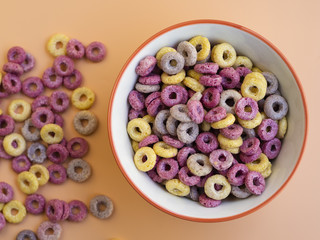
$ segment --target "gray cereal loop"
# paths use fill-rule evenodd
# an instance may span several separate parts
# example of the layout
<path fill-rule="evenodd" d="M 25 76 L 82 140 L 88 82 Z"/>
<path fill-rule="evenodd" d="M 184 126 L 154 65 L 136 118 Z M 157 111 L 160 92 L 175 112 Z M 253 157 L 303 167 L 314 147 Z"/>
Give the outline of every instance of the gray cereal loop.
<path fill-rule="evenodd" d="M 177 52 L 181 54 L 184 58 L 185 62 L 185 66 L 192 66 L 196 64 L 197 58 L 197 51 L 195 47 L 190 43 L 187 41 L 183 41 L 182 43 L 181 41 L 177 47 Z"/>
<path fill-rule="evenodd" d="M 199 134 L 199 128 L 197 124 L 193 122 L 189 122 L 185 123 L 181 123 L 178 125 L 177 132 L 178 139 L 182 142 L 188 144 L 194 142 Z"/>
<path fill-rule="evenodd" d="M 178 104 L 170 108 L 170 115 L 177 120 L 181 122 L 191 122 L 191 119 L 188 114 L 188 110 L 187 105 L 183 104 Z"/>
<path fill-rule="evenodd" d="M 85 161 L 79 158 L 78 158 L 70 161 L 67 168 L 67 172 L 68 178 L 69 178 L 76 182 L 83 182 L 87 180 L 91 175 L 91 168 L 89 164 Z"/>
<path fill-rule="evenodd" d="M 102 195 L 99 195 L 95 197 L 90 201 L 90 211 L 92 215 L 98 218 L 103 219 L 109 218 L 112 215 L 114 207 L 113 204 L 112 200 L 110 199 L 106 196 Z"/>
<path fill-rule="evenodd" d="M 164 54 L 161 59 L 161 64 L 162 70 L 166 73 L 170 75 L 173 75 L 178 73 L 183 69 L 185 61 L 183 56 L 180 53 L 176 52 L 169 52 L 165 54 Z"/>
<path fill-rule="evenodd" d="M 160 85 L 147 85 L 139 83 L 137 83 L 135 84 L 135 88 L 138 92 L 145 93 L 150 93 L 155 92 L 160 90 Z"/>
<path fill-rule="evenodd" d="M 162 110 L 156 115 L 155 119 L 154 124 L 155 129 L 161 134 L 163 135 L 168 134 L 168 132 L 166 128 L 166 122 L 170 114 L 169 110 Z"/>
<path fill-rule="evenodd" d="M 38 143 L 34 143 L 32 144 L 31 144 L 27 151 L 27 155 L 31 162 L 36 163 L 43 163 L 46 158 L 47 158 L 46 153 L 46 147 L 42 144 Z"/>

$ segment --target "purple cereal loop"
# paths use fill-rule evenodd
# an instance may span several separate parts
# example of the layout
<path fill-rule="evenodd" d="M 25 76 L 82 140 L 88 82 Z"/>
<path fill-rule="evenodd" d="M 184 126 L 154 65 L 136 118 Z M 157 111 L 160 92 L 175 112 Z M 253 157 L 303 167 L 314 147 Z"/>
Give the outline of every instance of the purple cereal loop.
<path fill-rule="evenodd" d="M 138 82 L 142 84 L 149 85 L 157 85 L 161 83 L 161 79 L 160 75 L 156 74 L 149 74 L 149 75 L 142 77 L 141 76 L 138 78 Z"/>
<path fill-rule="evenodd" d="M 247 155 L 243 153 L 240 153 L 239 158 L 240 156 L 240 160 L 244 163 L 250 163 L 258 159 L 260 155 L 262 152 L 261 148 L 259 147 L 257 151 L 253 154 L 251 155 Z"/>
<path fill-rule="evenodd" d="M 219 121 L 225 118 L 227 115 L 226 111 L 223 107 L 219 106 L 212 109 L 205 115 L 204 120 L 209 123 L 211 123 Z"/>
<path fill-rule="evenodd" d="M 138 110 L 130 109 L 129 112 L 128 116 L 129 120 L 131 120 L 137 118 L 141 118 L 145 116 L 146 114 L 147 116 L 147 112 L 144 110 L 136 111 Z"/>
<path fill-rule="evenodd" d="M 26 57 L 26 53 L 24 49 L 23 48 L 18 46 L 13 46 L 15 47 L 10 48 L 7 53 L 7 58 L 9 62 L 11 62 L 15 63 L 20 64 L 24 61 Z"/>
<path fill-rule="evenodd" d="M 48 201 L 45 206 L 45 211 L 46 215 L 50 221 L 55 223 L 56 222 L 60 221 L 63 214 L 63 202 L 60 200 L 56 199 L 52 199 Z"/>
<path fill-rule="evenodd" d="M 34 67 L 35 65 L 35 61 L 36 63 L 35 59 L 30 53 L 26 53 L 26 57 L 24 61 L 20 64 L 24 71 L 25 72 L 31 71 Z"/>
<path fill-rule="evenodd" d="M 106 49 L 103 43 L 95 41 L 95 42 L 90 43 L 86 48 L 86 58 L 90 60 L 91 61 L 95 62 L 99 62 L 103 60 L 105 58 L 106 54 Z"/>
<path fill-rule="evenodd" d="M 198 150 L 203 153 L 209 153 L 218 148 L 218 142 L 216 137 L 213 133 L 209 132 L 203 132 L 198 135 L 195 142 Z"/>
<path fill-rule="evenodd" d="M 74 200 L 68 203 L 68 204 L 70 211 L 70 215 L 69 213 L 68 220 L 71 221 L 76 222 L 80 222 L 84 220 L 86 217 L 88 212 L 87 207 L 82 201 L 76 200 Z M 73 211 L 73 209 L 77 209 L 79 211 L 75 212 Z"/>
<path fill-rule="evenodd" d="M 177 104 L 181 104 L 183 102 L 184 98 L 184 91 L 186 91 L 183 87 L 176 85 L 169 85 L 162 90 L 161 95 L 161 99 L 164 104 L 169 107 L 171 107 Z"/>
<path fill-rule="evenodd" d="M 152 179 L 152 181 L 159 183 L 161 183 L 165 180 L 161 178 L 156 171 L 156 168 L 153 169 L 147 172 L 148 176 Z"/>
<path fill-rule="evenodd" d="M 221 85 L 222 81 L 222 77 L 218 75 L 204 75 L 200 77 L 199 82 L 203 85 L 208 87 L 212 87 Z"/>
<path fill-rule="evenodd" d="M 244 184 L 245 179 L 246 175 L 249 171 L 246 165 L 244 164 L 234 164 L 229 170 L 227 174 L 227 177 L 230 184 L 236 186 L 240 186 Z"/>
<path fill-rule="evenodd" d="M 265 189 L 265 180 L 261 174 L 261 173 L 253 171 L 249 171 L 246 176 L 245 179 L 245 185 L 250 192 L 251 193 L 255 195 L 260 195 Z"/>
<path fill-rule="evenodd" d="M 228 89 L 232 89 L 236 87 L 240 80 L 240 77 L 238 73 L 235 69 L 231 67 L 229 67 L 222 69 L 219 74 L 222 78 L 222 83 L 221 83 L 223 87 Z"/>
<path fill-rule="evenodd" d="M 72 59 L 66 56 L 62 55 L 57 57 L 56 57 L 53 64 L 53 67 L 57 75 L 62 76 L 62 77 L 70 75 L 74 70 L 74 63 Z"/>
<path fill-rule="evenodd" d="M 8 135 L 14 131 L 15 127 L 15 123 L 13 119 L 9 115 L 1 114 L 0 117 L 0 136 L 4 136 Z"/>
<path fill-rule="evenodd" d="M 250 120 L 254 119 L 259 110 L 258 103 L 254 100 L 252 98 L 246 97 L 238 100 L 235 105 L 235 112 L 237 116 L 241 119 L 246 120 Z M 250 107 L 251 111 L 246 111 L 247 106 L 248 107 Z"/>
<path fill-rule="evenodd" d="M 153 56 L 148 56 L 141 60 L 140 61 L 138 65 L 135 70 L 138 75 L 143 77 L 146 76 L 151 73 L 155 66 L 157 62 L 157 59 Z"/>
<path fill-rule="evenodd" d="M 31 166 L 31 162 L 30 161 L 27 157 L 26 155 L 20 155 L 20 156 L 13 158 L 13 160 L 11 162 L 12 168 L 16 173 L 20 173 L 24 171 L 28 171 L 29 170 Z"/>
<path fill-rule="evenodd" d="M 70 214 L 70 209 L 68 203 L 64 201 L 62 201 L 63 207 L 63 215 L 61 217 L 61 221 L 67 220 Z"/>
<path fill-rule="evenodd" d="M 67 159 L 69 155 L 69 153 L 66 147 L 62 145 L 58 144 L 51 144 L 53 145 L 49 145 L 47 149 L 46 154 L 50 161 L 54 163 L 59 164 L 64 163 Z"/>
<path fill-rule="evenodd" d="M 23 68 L 21 67 L 22 66 L 16 63 L 9 62 L 4 64 L 2 69 L 4 72 L 12 74 L 17 76 L 21 76 L 24 72 Z"/>
<path fill-rule="evenodd" d="M 79 40 L 75 39 L 70 39 L 67 44 L 66 47 L 66 53 L 68 57 L 75 59 L 81 59 L 85 54 L 85 48 L 84 46 Z"/>
<path fill-rule="evenodd" d="M 47 168 L 49 172 L 49 182 L 53 183 L 54 184 L 60 184 L 64 183 L 67 179 L 67 172 L 64 166 L 56 164 L 53 164 L 47 167 Z"/>
<path fill-rule="evenodd" d="M 225 128 L 221 129 L 220 128 L 220 133 L 225 137 L 229 139 L 235 140 L 236 139 L 240 137 L 243 132 L 243 128 L 239 125 L 237 124 L 233 124 Z"/>
<path fill-rule="evenodd" d="M 275 138 L 271 140 L 264 143 L 263 143 L 261 148 L 263 153 L 269 158 L 267 159 L 274 159 L 279 155 L 281 148 L 281 141 L 277 138 Z"/>
<path fill-rule="evenodd" d="M 278 126 L 277 122 L 271 119 L 264 119 L 259 126 L 258 129 L 257 133 L 261 140 L 266 141 L 268 141 L 274 138 L 277 134 L 278 130 Z"/>
<path fill-rule="evenodd" d="M 185 166 L 181 168 L 178 173 L 179 180 L 183 183 L 189 186 L 193 186 L 199 183 L 200 181 L 200 177 L 192 174 L 187 166 Z"/>
<path fill-rule="evenodd" d="M 32 125 L 37 128 L 40 129 L 45 125 L 50 124 L 54 122 L 54 116 L 53 112 L 49 109 L 44 107 L 38 107 L 35 112 L 32 113 L 31 117 Z"/>
<path fill-rule="evenodd" d="M 216 150 L 215 150 L 210 153 L 209 160 L 212 165 L 216 170 L 221 171 L 227 170 L 233 163 L 234 159 L 231 153 L 228 151 L 222 149 L 218 149 Z"/>
<path fill-rule="evenodd" d="M 30 194 L 32 195 L 28 195 L 25 200 L 25 206 L 28 213 L 36 215 L 43 213 L 45 209 L 46 202 L 45 197 L 39 194 Z"/>
<path fill-rule="evenodd" d="M 219 68 L 219 65 L 217 63 L 208 62 L 204 63 L 197 64 L 194 66 L 194 70 L 199 73 L 204 74 L 216 74 Z"/>
<path fill-rule="evenodd" d="M 12 186 L 5 182 L 0 182 L 0 203 L 5 203 L 9 202 L 13 199 L 14 193 Z"/>
<path fill-rule="evenodd" d="M 179 140 L 172 137 L 168 135 L 163 135 L 165 136 L 162 136 L 163 141 L 169 145 L 175 148 L 178 148 L 179 149 L 183 147 L 184 145 L 184 143 L 180 141 Z"/>
<path fill-rule="evenodd" d="M 155 116 L 162 110 L 164 109 L 164 106 L 160 98 L 157 98 L 153 100 L 147 107 L 147 112 L 149 115 L 154 117 Z"/>
<path fill-rule="evenodd" d="M 192 120 L 193 121 L 197 124 L 199 124 L 203 122 L 204 118 L 204 110 L 201 102 L 196 100 L 189 100 L 187 104 L 188 110 L 188 115 Z"/>
<path fill-rule="evenodd" d="M 154 92 L 148 95 L 145 100 L 145 107 L 147 108 L 151 103 L 153 101 L 156 99 L 161 97 L 161 92 L 157 92 L 159 91 L 155 92 Z"/>
<path fill-rule="evenodd" d="M 139 143 L 139 148 L 145 147 L 151 145 L 152 145 L 157 142 L 159 141 L 159 139 L 156 135 L 152 134 L 153 135 L 150 135 L 146 137 L 140 142 Z"/>
<path fill-rule="evenodd" d="M 82 82 L 82 77 L 83 79 L 81 72 L 76 69 L 74 69 L 74 71 L 68 76 L 63 77 L 63 83 L 64 87 L 65 87 L 70 90 L 73 90 L 79 87 L 81 87 L 80 86 Z"/>
<path fill-rule="evenodd" d="M 16 75 L 9 73 L 8 73 L 3 77 L 2 81 L 2 85 L 5 91 L 6 92 L 10 94 L 15 94 L 20 92 L 21 90 L 22 84 L 20 78 Z"/>
<path fill-rule="evenodd" d="M 160 160 L 157 165 L 156 170 L 159 176 L 164 179 L 167 180 L 173 179 L 177 174 L 179 170 L 178 162 L 175 160 L 171 158 L 164 158 Z"/>
<path fill-rule="evenodd" d="M 143 94 L 135 90 L 132 90 L 129 94 L 128 99 L 129 103 L 133 109 L 134 109 L 138 111 L 143 110 L 145 106 L 145 99 Z"/>
<path fill-rule="evenodd" d="M 55 71 L 54 68 L 47 68 L 43 74 L 42 79 L 44 86 L 45 86 L 50 89 L 54 89 L 58 88 L 62 85 L 63 79 L 63 77 L 62 76 L 58 76 Z"/>
<path fill-rule="evenodd" d="M 202 101 L 203 106 L 209 109 L 216 107 L 219 104 L 220 100 L 220 95 L 219 90 L 218 90 L 215 88 L 207 88 L 202 94 L 201 103 Z"/>
<path fill-rule="evenodd" d="M 44 239 L 42 240 L 48 239 L 48 235 L 46 233 L 47 230 L 51 229 L 53 232 L 50 236 L 51 239 L 59 239 L 61 235 L 62 229 L 61 225 L 57 223 L 53 223 L 49 221 L 44 221 L 46 222 L 42 222 L 40 226 L 38 227 L 37 232 L 37 237 L 40 239 Z"/>
<path fill-rule="evenodd" d="M 5 151 L 3 147 L 3 140 L 0 139 L 0 158 L 6 159 L 10 159 L 13 157 L 9 155 L 5 152 Z"/>
<path fill-rule="evenodd" d="M 186 165 L 186 162 L 189 156 L 197 152 L 196 151 L 193 147 L 182 147 L 184 148 L 180 149 L 177 155 L 177 160 L 179 164 L 180 167 L 182 167 Z"/>
<path fill-rule="evenodd" d="M 26 79 L 22 82 L 22 92 L 27 96 L 33 98 L 35 98 L 42 94 L 44 90 L 44 87 L 41 79 L 37 77 L 30 77 Z M 35 86 L 35 88 L 32 87 Z"/>
<path fill-rule="evenodd" d="M 251 137 L 243 141 L 243 143 L 240 147 L 240 151 L 244 154 L 247 155 L 251 155 L 255 154 L 260 146 L 260 141 L 259 139 L 255 137 Z"/>
<path fill-rule="evenodd" d="M 83 138 L 79 137 L 75 137 L 75 138 L 70 139 L 67 144 L 67 150 L 68 150 L 71 157 L 74 158 L 80 158 L 84 156 L 85 156 L 89 149 L 89 145 L 87 141 Z M 75 145 L 79 145 L 79 147 L 78 149 L 74 149 Z"/>
<path fill-rule="evenodd" d="M 31 108 L 33 112 L 36 111 L 37 108 L 42 107 L 46 107 L 50 109 L 51 109 L 50 104 L 50 98 L 47 96 L 41 95 L 43 96 L 39 96 L 32 102 L 31 107 Z"/>
<path fill-rule="evenodd" d="M 60 126 L 62 129 L 64 125 L 64 120 L 61 115 L 55 113 L 54 116 L 54 124 L 56 124 Z"/>
<path fill-rule="evenodd" d="M 53 91 L 50 97 L 50 105 L 53 111 L 60 113 L 64 112 L 69 106 L 70 102 L 69 97 L 65 92 L 61 91 Z"/>
<path fill-rule="evenodd" d="M 222 201 L 220 200 L 210 199 L 212 198 L 207 197 L 205 193 L 204 193 L 199 196 L 199 203 L 205 207 L 209 208 L 216 207 L 220 205 Z"/>

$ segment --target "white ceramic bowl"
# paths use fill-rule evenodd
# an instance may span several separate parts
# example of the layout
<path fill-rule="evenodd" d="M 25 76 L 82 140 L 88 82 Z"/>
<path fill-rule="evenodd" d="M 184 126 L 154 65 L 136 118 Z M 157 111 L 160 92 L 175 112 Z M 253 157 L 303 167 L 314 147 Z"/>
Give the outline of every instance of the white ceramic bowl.
<path fill-rule="evenodd" d="M 258 34 L 244 27 L 228 22 L 212 20 L 196 20 L 178 24 L 165 29 L 151 37 L 136 50 L 128 60 L 122 69 L 117 79 L 110 99 L 108 117 L 108 128 L 111 146 L 117 162 L 123 174 L 135 190 L 146 200 L 163 211 L 178 217 L 189 220 L 209 222 L 218 221 L 224 221 L 237 218 L 250 213 L 264 205 L 280 192 L 292 176 L 297 167 L 302 155 L 306 139 L 307 129 L 307 111 L 301 85 L 295 72 L 282 53 L 270 42 Z M 233 45 L 239 55 L 246 55 L 253 61 L 254 65 L 264 70 L 273 72 L 279 79 L 282 94 L 287 100 L 289 105 L 288 124 L 288 130 L 282 146 L 281 153 L 273 163 L 273 173 L 266 181 L 266 188 L 262 196 L 252 196 L 247 199 L 229 200 L 224 200 L 221 205 L 215 208 L 206 208 L 197 203 L 185 198 L 178 197 L 170 194 L 161 186 L 155 183 L 143 172 L 137 170 L 133 161 L 133 152 L 126 128 L 128 120 L 128 112 L 129 106 L 127 100 L 128 93 L 132 90 L 137 79 L 135 68 L 140 60 L 148 55 L 155 55 L 160 48 L 166 46 L 174 46 L 181 41 L 189 39 L 197 35 L 202 35 L 208 37 L 211 43 L 228 42 Z"/>

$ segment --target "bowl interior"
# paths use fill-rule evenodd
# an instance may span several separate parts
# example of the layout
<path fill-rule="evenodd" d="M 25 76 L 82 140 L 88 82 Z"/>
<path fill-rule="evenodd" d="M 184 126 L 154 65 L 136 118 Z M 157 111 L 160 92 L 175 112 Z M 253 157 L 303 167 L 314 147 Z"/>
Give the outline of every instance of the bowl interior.
<path fill-rule="evenodd" d="M 249 211 L 257 207 L 275 194 L 287 180 L 295 167 L 300 156 L 304 141 L 305 131 L 305 114 L 302 96 L 296 81 L 292 73 L 287 65 L 279 55 L 267 44 L 259 38 L 251 34 L 236 27 L 218 23 L 196 23 L 174 28 L 162 33 L 151 40 L 132 57 L 119 79 L 118 85 L 115 90 L 113 101 L 111 102 L 110 121 L 110 131 L 113 143 L 114 149 L 119 165 L 126 177 L 142 196 L 150 201 L 158 207 L 174 215 L 184 218 L 194 220 L 212 220 L 229 218 Z M 170 194 L 161 186 L 154 182 L 144 173 L 137 170 L 133 161 L 133 152 L 130 141 L 126 131 L 127 119 L 129 106 L 127 100 L 128 93 L 132 90 L 137 79 L 135 68 L 140 60 L 148 55 L 155 55 L 160 48 L 166 46 L 176 46 L 180 41 L 187 40 L 196 35 L 202 35 L 208 37 L 212 44 L 223 42 L 228 42 L 233 45 L 236 50 L 238 55 L 244 55 L 249 57 L 253 61 L 254 65 L 265 71 L 272 71 L 278 78 L 280 83 L 282 95 L 287 99 L 289 105 L 288 124 L 288 130 L 283 144 L 281 153 L 276 160 L 272 161 L 273 167 L 273 173 L 267 180 L 265 192 L 260 196 L 252 196 L 247 199 L 241 200 L 224 200 L 220 206 L 216 208 L 205 208 L 198 203 L 192 201 L 186 198 L 177 197 Z"/>

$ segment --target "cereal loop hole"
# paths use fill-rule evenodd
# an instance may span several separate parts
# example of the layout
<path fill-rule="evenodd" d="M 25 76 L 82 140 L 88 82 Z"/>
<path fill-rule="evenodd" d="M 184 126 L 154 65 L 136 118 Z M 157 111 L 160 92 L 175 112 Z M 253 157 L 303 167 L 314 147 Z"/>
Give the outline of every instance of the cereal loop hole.
<path fill-rule="evenodd" d="M 258 88 L 255 86 L 251 86 L 249 89 L 250 92 L 254 94 L 258 93 Z"/>
<path fill-rule="evenodd" d="M 11 215 L 14 216 L 18 214 L 19 212 L 17 209 L 13 208 L 11 210 Z"/>
<path fill-rule="evenodd" d="M 46 228 L 45 235 L 49 236 L 54 234 L 54 230 L 52 228 L 48 228 L 47 230 Z"/>
<path fill-rule="evenodd" d="M 83 169 L 82 167 L 78 166 L 77 165 L 74 169 L 74 171 L 78 174 L 82 173 Z"/>
<path fill-rule="evenodd" d="M 79 99 L 81 101 L 86 101 L 88 99 L 86 95 L 84 94 L 82 94 Z"/>
<path fill-rule="evenodd" d="M 57 41 L 59 42 L 56 42 L 56 49 L 61 49 L 63 47 L 63 43 L 61 41 Z"/>
<path fill-rule="evenodd" d="M 49 76 L 50 81 L 55 82 L 57 77 L 56 76 L 55 74 Z"/>
<path fill-rule="evenodd" d="M 98 211 L 102 212 L 106 210 L 107 207 L 105 203 L 103 202 L 99 202 L 97 205 Z"/>
<path fill-rule="evenodd" d="M 280 105 L 279 104 L 275 102 L 276 103 L 273 103 L 272 107 L 275 112 L 278 112 L 280 109 Z"/>
<path fill-rule="evenodd" d="M 58 171 L 54 171 L 53 174 L 54 178 L 59 179 L 61 176 L 59 172 Z"/>
<path fill-rule="evenodd" d="M 169 64 L 172 66 L 176 66 L 177 65 L 177 61 L 175 59 L 171 59 L 173 60 L 170 60 Z"/>
<path fill-rule="evenodd" d="M 82 126 L 85 127 L 88 125 L 89 121 L 86 119 L 81 119 L 80 121 Z M 140 132 L 140 129 L 138 128 L 137 129 L 139 130 L 136 130 Z"/>
<path fill-rule="evenodd" d="M 3 188 L 2 191 L 3 194 L 6 195 L 8 194 L 7 189 Z"/>
<path fill-rule="evenodd" d="M 244 111 L 247 112 L 252 112 L 252 110 L 251 106 L 247 105 L 246 107 L 245 105 Z"/>
<path fill-rule="evenodd" d="M 39 202 L 34 200 L 31 202 L 31 204 L 34 209 L 38 209 L 39 207 Z"/>
<path fill-rule="evenodd" d="M 226 100 L 226 104 L 230 107 L 233 107 L 235 103 L 235 102 L 233 98 L 229 98 Z"/>
<path fill-rule="evenodd" d="M 259 177 L 258 179 L 257 177 L 253 179 L 253 183 L 255 186 L 259 186 L 260 184 Z"/>
<path fill-rule="evenodd" d="M 196 51 L 198 52 L 202 50 L 202 46 L 203 45 L 199 44 L 197 45 L 196 46 Z"/>
<path fill-rule="evenodd" d="M 40 172 L 36 172 L 35 175 L 38 179 L 40 179 L 42 175 L 41 174 Z"/>
<path fill-rule="evenodd" d="M 1 121 L 0 124 L 0 128 L 6 128 L 7 126 L 7 122 L 5 121 Z"/>
<path fill-rule="evenodd" d="M 224 51 L 223 54 L 223 59 L 225 60 L 229 58 L 230 52 L 228 51 Z"/>
<path fill-rule="evenodd" d="M 100 49 L 96 47 L 92 49 L 92 53 L 97 56 L 98 55 L 100 54 Z"/>
<path fill-rule="evenodd" d="M 61 70 L 61 71 L 65 72 L 67 70 L 67 66 L 66 63 L 62 62 L 62 64 L 61 62 L 59 66 Z"/>
<path fill-rule="evenodd" d="M 15 109 L 14 112 L 18 114 L 21 114 L 22 113 L 24 109 L 22 105 L 18 105 Z"/>
<path fill-rule="evenodd" d="M 71 210 L 72 214 L 76 215 L 80 213 L 80 208 L 78 206 L 74 206 Z"/>
<path fill-rule="evenodd" d="M 200 159 L 196 161 L 200 166 L 204 166 L 204 161 Z"/>
<path fill-rule="evenodd" d="M 41 122 L 45 123 L 47 120 L 47 115 L 43 114 L 39 116 L 41 117 L 39 118 Z"/>
<path fill-rule="evenodd" d="M 170 171 L 171 170 L 171 166 L 168 164 L 166 164 L 165 167 L 165 171 Z"/>

